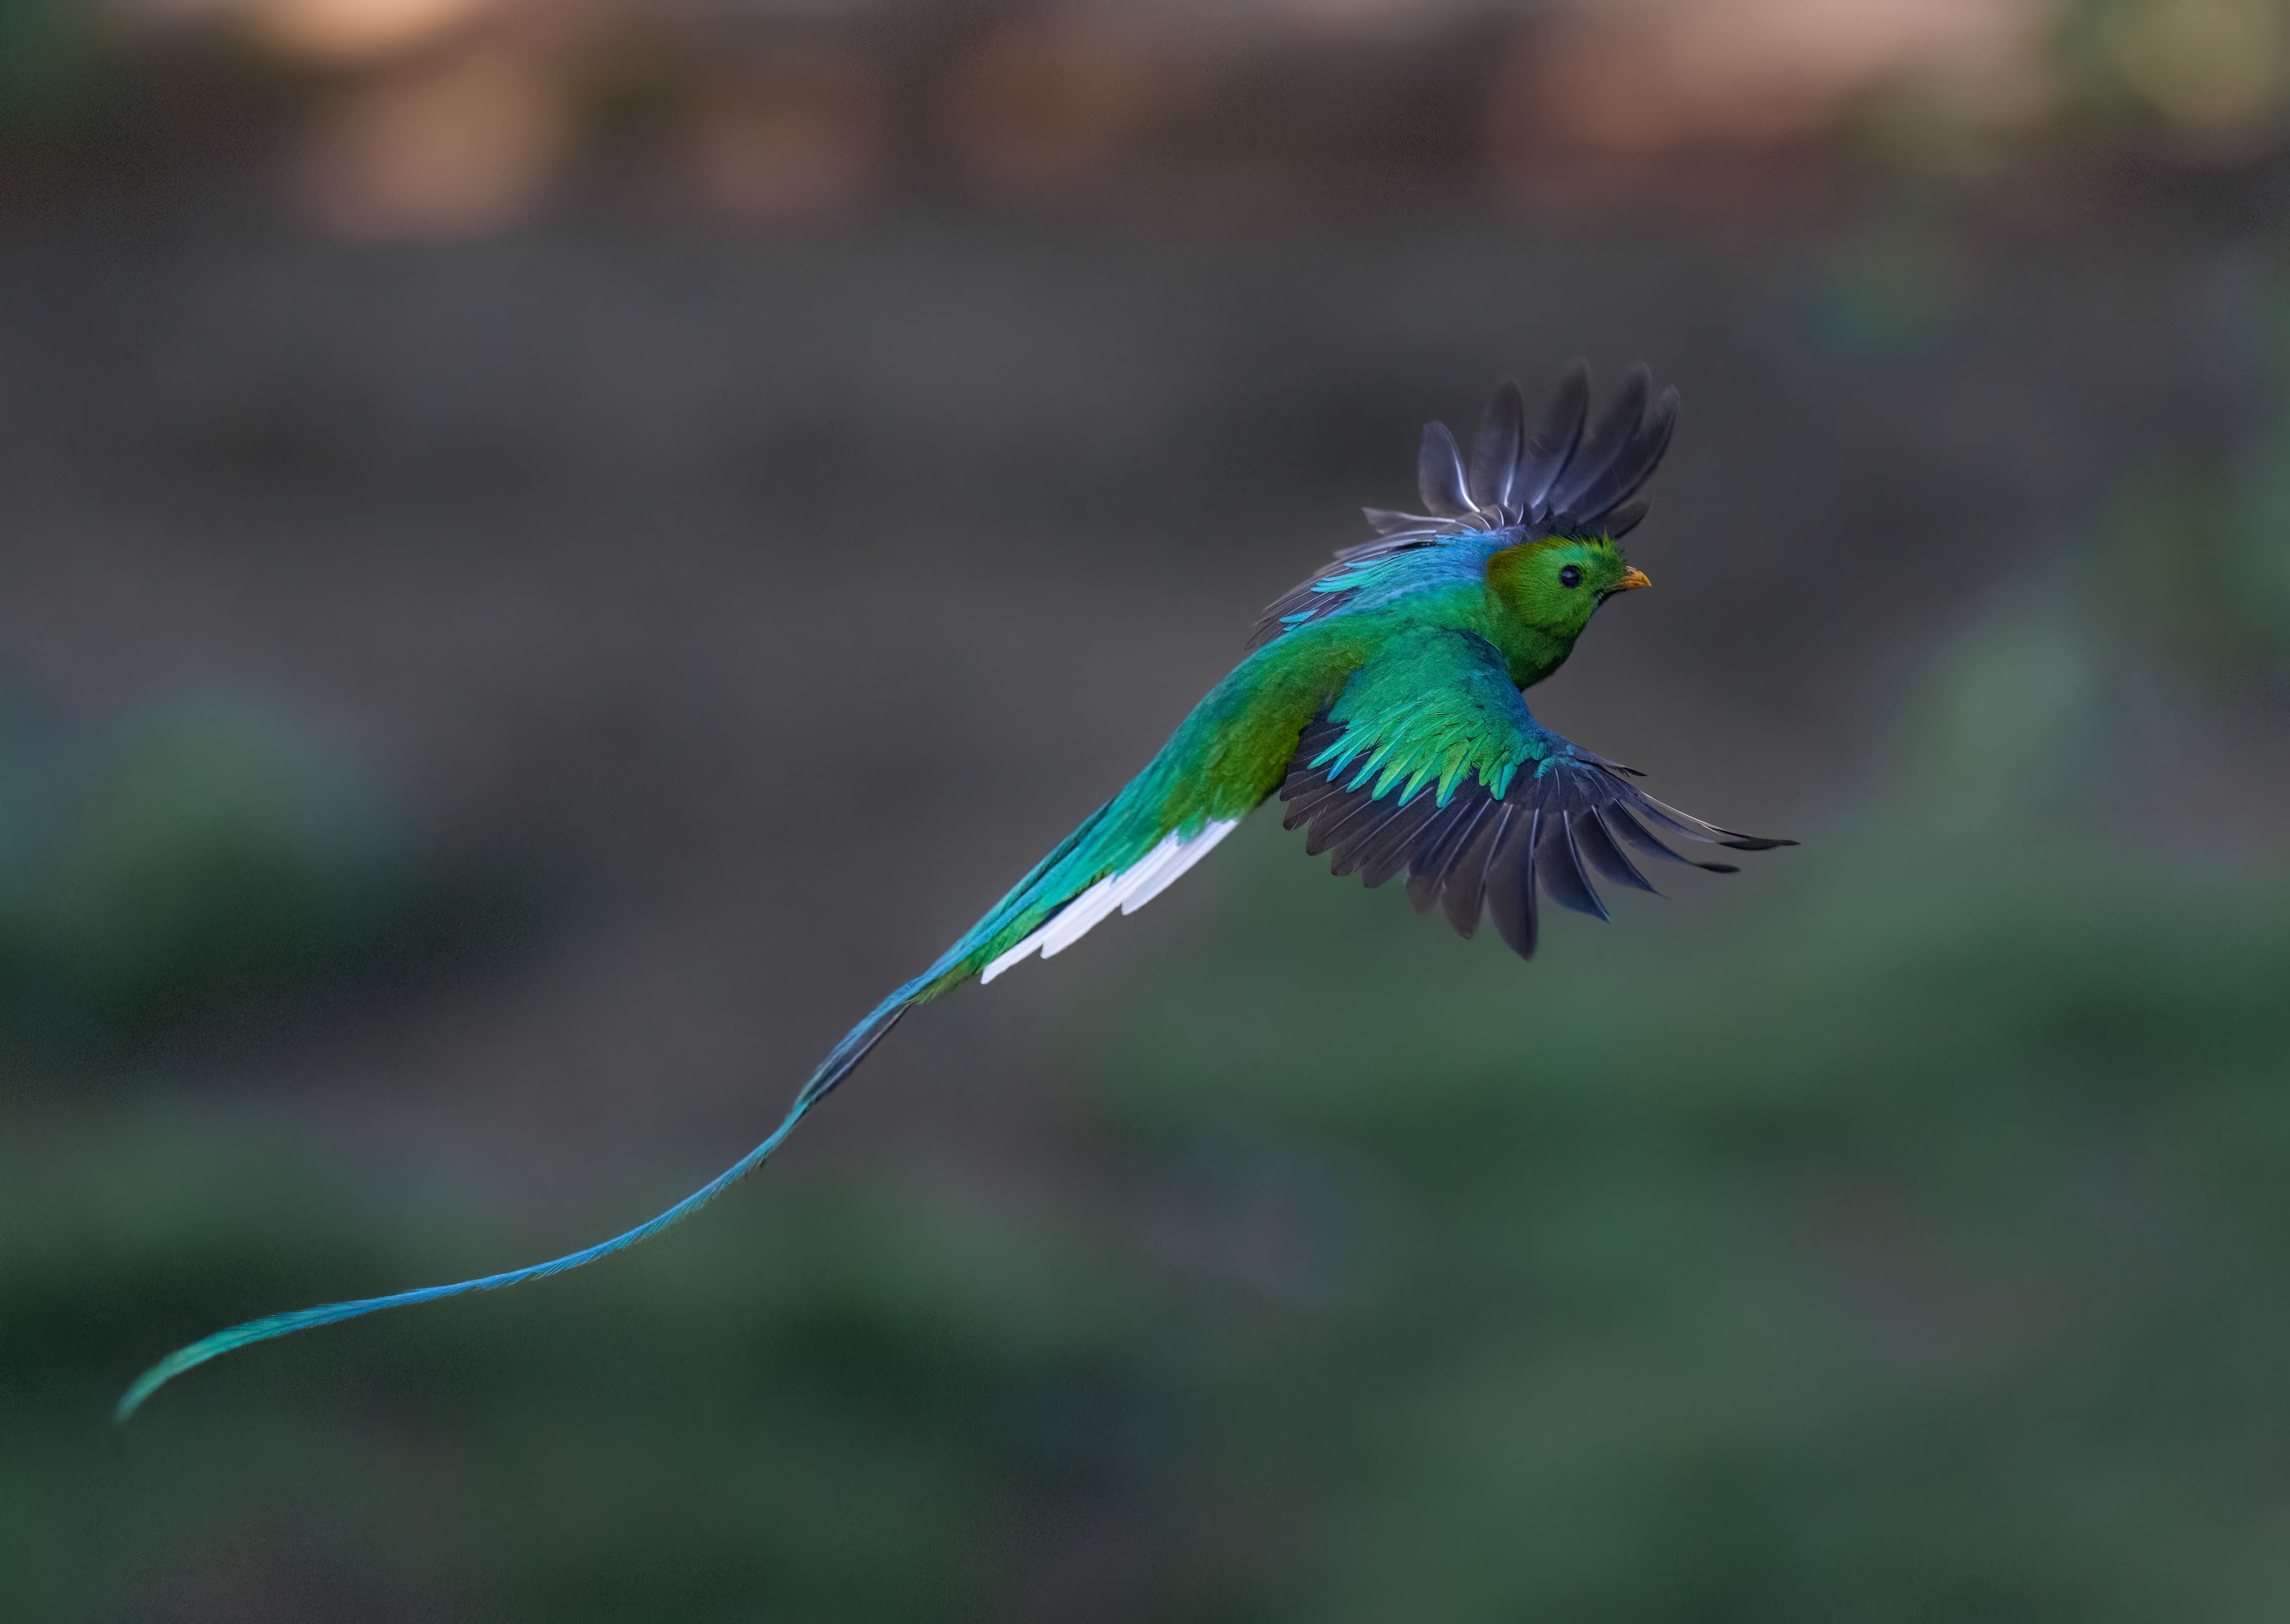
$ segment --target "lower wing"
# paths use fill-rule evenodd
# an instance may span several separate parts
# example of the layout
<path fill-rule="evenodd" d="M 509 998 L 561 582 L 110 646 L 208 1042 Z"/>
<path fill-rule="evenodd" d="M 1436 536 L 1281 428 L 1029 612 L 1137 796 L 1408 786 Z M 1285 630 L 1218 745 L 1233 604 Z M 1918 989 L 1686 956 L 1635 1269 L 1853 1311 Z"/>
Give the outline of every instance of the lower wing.
<path fill-rule="evenodd" d="M 1373 663 L 1358 674 L 1333 708 L 1305 730 L 1281 793 L 1287 828 L 1306 827 L 1308 852 L 1330 852 L 1335 874 L 1358 872 L 1372 888 L 1405 871 L 1417 911 L 1441 906 L 1453 927 L 1468 938 L 1488 912 L 1506 942 L 1524 957 L 1533 955 L 1539 930 L 1538 891 L 1565 908 L 1607 917 L 1592 877 L 1652 892 L 1629 852 L 1726 874 L 1733 865 L 1690 860 L 1670 848 L 1663 836 L 1752 852 L 1796 844 L 1728 831 L 1654 800 L 1629 782 L 1637 773 L 1583 750 L 1535 722 L 1492 645 L 1468 633 L 1428 630 L 1381 668 Z M 1422 684 L 1434 669 L 1445 684 L 1427 701 Z"/>

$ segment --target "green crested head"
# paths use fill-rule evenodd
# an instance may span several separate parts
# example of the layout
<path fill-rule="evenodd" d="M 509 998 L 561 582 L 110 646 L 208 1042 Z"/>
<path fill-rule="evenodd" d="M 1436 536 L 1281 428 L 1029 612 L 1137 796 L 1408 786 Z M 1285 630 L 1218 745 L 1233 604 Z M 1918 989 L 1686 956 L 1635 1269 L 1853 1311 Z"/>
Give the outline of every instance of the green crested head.
<path fill-rule="evenodd" d="M 1487 565 L 1488 587 L 1507 612 L 1523 627 L 1564 647 L 1571 645 L 1604 600 L 1615 594 L 1651 584 L 1645 573 L 1630 566 L 1614 540 L 1604 535 L 1593 537 L 1550 537 L 1527 542 L 1496 552 Z"/>

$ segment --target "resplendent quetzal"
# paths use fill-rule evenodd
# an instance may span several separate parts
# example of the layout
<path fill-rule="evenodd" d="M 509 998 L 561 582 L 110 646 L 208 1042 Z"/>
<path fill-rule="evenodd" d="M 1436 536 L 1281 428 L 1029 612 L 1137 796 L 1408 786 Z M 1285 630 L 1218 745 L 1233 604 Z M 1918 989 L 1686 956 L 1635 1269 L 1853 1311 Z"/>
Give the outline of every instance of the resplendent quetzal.
<path fill-rule="evenodd" d="M 1664 836 L 1754 851 L 1788 844 L 1721 829 L 1643 795 L 1629 770 L 1582 749 L 1535 721 L 1520 692 L 1554 673 L 1605 599 L 1650 583 L 1615 545 L 1645 514 L 1637 493 L 1663 454 L 1677 415 L 1674 389 L 1653 400 L 1642 367 L 1589 431 L 1589 372 L 1579 362 L 1567 372 L 1532 438 L 1515 383 L 1496 389 L 1467 464 L 1443 423 L 1426 426 L 1417 470 L 1423 514 L 1367 509 L 1377 539 L 1349 548 L 1265 612 L 1247 655 L 1196 707 L 1141 774 L 1086 819 L 925 972 L 896 989 L 835 1046 L 804 1086 L 776 1131 L 723 1174 L 648 1222 L 569 1256 L 483 1278 L 275 1316 L 223 1331 L 172 1354 L 137 1380 L 117 1406 L 123 1420 L 164 1382 L 220 1354 L 265 1340 L 390 1308 L 516 1284 L 577 1268 L 684 1220 L 765 1161 L 909 1011 L 976 977 L 988 982 L 1028 957 L 1055 956 L 1115 912 L 1133 913 L 1211 852 L 1253 810 L 1277 792 L 1312 852 L 1373 887 L 1405 871 L 1411 901 L 1469 936 L 1485 912 L 1513 950 L 1531 956 L 1537 940 L 1537 889 L 1557 905 L 1605 916 L 1591 878 L 1651 890 L 1630 854 L 1685 863 Z"/>

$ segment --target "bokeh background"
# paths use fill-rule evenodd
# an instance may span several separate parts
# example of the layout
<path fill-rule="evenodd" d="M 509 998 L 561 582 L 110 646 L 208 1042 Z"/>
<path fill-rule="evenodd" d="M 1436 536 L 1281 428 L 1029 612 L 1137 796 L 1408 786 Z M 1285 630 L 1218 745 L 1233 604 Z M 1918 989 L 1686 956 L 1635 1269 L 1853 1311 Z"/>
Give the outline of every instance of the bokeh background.
<path fill-rule="evenodd" d="M 2290 1617 L 2290 11 L 2275 0 L 6 0 L 0 46 L 0 1616 L 21 1620 L 985 1620 L 2252 1621 Z M 1058 958 L 917 1015 L 765 1174 L 668 1240 L 580 1276 L 281 1342 L 202 1370 L 115 1431 L 109 1403 L 153 1356 L 231 1320 L 553 1256 L 660 1209 L 759 1139 L 814 1058 L 1126 776 L 1236 654 L 1256 609 L 1408 494 L 1421 421 L 1468 422 L 1504 372 L 1539 389 L 1575 353 L 1681 385 L 1685 422 L 1633 554 L 1658 586 L 1611 608 L 1537 710 L 1691 808 L 1805 846 L 1551 928 L 1531 967 L 1326 874 L 1264 814 L 1159 903 Z"/>

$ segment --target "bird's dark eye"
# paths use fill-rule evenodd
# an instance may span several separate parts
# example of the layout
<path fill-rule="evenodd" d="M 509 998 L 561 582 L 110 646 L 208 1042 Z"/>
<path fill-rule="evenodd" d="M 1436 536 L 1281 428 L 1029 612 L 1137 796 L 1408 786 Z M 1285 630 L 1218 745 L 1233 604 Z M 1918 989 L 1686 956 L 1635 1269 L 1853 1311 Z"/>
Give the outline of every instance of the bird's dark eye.
<path fill-rule="evenodd" d="M 1579 566 L 1569 564 L 1563 567 L 1558 573 L 1558 581 L 1563 588 L 1571 589 L 1579 586 L 1582 577 L 1582 572 Z"/>

